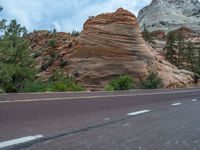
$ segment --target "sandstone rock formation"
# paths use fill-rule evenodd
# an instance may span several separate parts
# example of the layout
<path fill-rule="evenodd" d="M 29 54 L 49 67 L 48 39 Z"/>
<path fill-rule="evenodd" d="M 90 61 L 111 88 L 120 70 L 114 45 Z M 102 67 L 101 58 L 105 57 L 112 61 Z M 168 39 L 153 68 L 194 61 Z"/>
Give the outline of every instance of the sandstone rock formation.
<path fill-rule="evenodd" d="M 63 33 L 57 33 L 54 37 L 57 41 L 54 51 L 58 52 L 58 56 L 56 60 L 48 69 L 41 72 L 39 76 L 44 79 L 46 78 L 56 70 L 61 69 L 67 74 L 72 75 L 75 71 L 78 75 L 76 80 L 88 89 L 95 90 L 102 90 L 106 84 L 117 76 L 125 74 L 129 74 L 137 80 L 143 80 L 151 71 L 158 72 L 159 76 L 163 79 L 165 87 L 178 87 L 185 86 L 191 83 L 192 81 L 191 73 L 183 70 L 179 70 L 174 66 L 164 60 L 162 53 L 159 53 L 150 46 L 146 44 L 141 35 L 139 25 L 135 16 L 126 10 L 121 8 L 113 13 L 102 14 L 88 19 L 84 25 L 84 28 L 79 37 L 72 39 Z M 52 39 L 52 34 L 43 31 L 30 36 L 31 46 L 36 51 L 42 47 L 42 56 L 49 56 L 49 52 L 48 39 Z M 68 61 L 68 65 L 63 68 L 60 67 L 59 62 L 60 59 Z M 38 57 L 37 59 L 42 59 L 42 57 Z"/>
<path fill-rule="evenodd" d="M 77 44 L 74 49 L 72 55 L 70 56 L 72 63 L 71 67 L 77 70 L 81 75 L 79 79 L 84 85 L 100 85 L 104 86 L 107 82 L 111 80 L 115 77 L 121 74 L 127 74 L 131 75 L 137 79 L 140 80 L 144 79 L 150 71 L 157 72 L 163 79 L 165 87 L 173 87 L 184 86 L 191 82 L 192 80 L 190 73 L 185 71 L 179 70 L 176 67 L 165 61 L 161 54 L 159 54 L 150 46 L 146 44 L 141 35 L 139 25 L 135 16 L 131 13 L 121 8 L 114 13 L 102 14 L 95 17 L 89 19 L 84 25 L 84 29 L 80 36 L 76 40 Z"/>
<path fill-rule="evenodd" d="M 182 26 L 188 27 L 197 32 L 200 33 L 200 4 L 199 0 L 152 0 L 151 4 L 141 10 L 140 11 L 138 15 L 138 19 L 140 23 L 141 28 L 145 22 L 146 25 L 150 31 L 161 30 L 163 30 L 167 32 L 173 30 L 180 28 Z"/>
<path fill-rule="evenodd" d="M 71 54 L 71 48 L 73 47 L 74 41 L 74 37 L 70 36 L 70 34 L 62 32 L 52 33 L 48 32 L 50 31 L 42 30 L 44 31 L 36 31 L 28 35 L 27 38 L 29 40 L 30 44 L 30 48 L 32 49 L 33 53 L 33 57 L 34 57 L 36 61 L 36 65 L 35 67 L 39 70 L 41 69 L 42 65 L 46 64 L 53 59 L 53 60 L 51 64 L 48 65 L 46 69 L 41 70 L 41 72 L 37 75 L 44 80 L 47 80 L 49 76 L 53 74 L 56 70 L 60 69 L 61 67 L 60 63 L 64 55 Z M 54 41 L 54 45 L 52 49 L 50 42 Z M 51 54 L 54 54 L 53 58 L 52 58 Z"/>

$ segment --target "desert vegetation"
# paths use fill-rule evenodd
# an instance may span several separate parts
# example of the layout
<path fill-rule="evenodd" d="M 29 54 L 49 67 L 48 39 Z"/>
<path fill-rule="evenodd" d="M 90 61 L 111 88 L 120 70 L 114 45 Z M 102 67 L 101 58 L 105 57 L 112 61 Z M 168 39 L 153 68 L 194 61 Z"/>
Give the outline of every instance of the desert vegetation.
<path fill-rule="evenodd" d="M 151 72 L 150 72 L 148 76 L 143 80 L 139 82 L 136 82 L 131 76 L 127 75 L 123 75 L 113 80 L 108 84 L 106 85 L 105 89 L 108 91 L 115 91 L 124 90 L 139 89 L 139 88 L 146 89 L 155 89 L 162 88 L 163 86 L 163 82 L 161 78 L 159 77 L 157 73 Z"/>
<path fill-rule="evenodd" d="M 0 38 L 0 92 L 31 92 L 62 91 L 81 91 L 85 89 L 77 83 L 75 77 L 71 76 L 65 75 L 61 72 L 56 72 L 49 77 L 48 81 L 43 81 L 37 78 L 36 74 L 40 71 L 43 71 L 53 64 L 57 56 L 54 50 L 56 44 L 56 40 L 50 40 L 47 45 L 50 46 L 52 50 L 50 56 L 50 58 L 46 59 L 45 63 L 43 63 L 40 70 L 35 69 L 34 66 L 35 62 L 34 58 L 40 57 L 41 53 L 39 52 L 32 53 L 31 49 L 30 51 L 28 40 L 26 38 L 27 32 L 26 28 L 17 23 L 16 20 L 12 20 L 8 25 L 3 20 L 1 27 L 2 35 Z M 67 66 L 68 62 L 61 59 L 60 63 L 61 67 Z"/>

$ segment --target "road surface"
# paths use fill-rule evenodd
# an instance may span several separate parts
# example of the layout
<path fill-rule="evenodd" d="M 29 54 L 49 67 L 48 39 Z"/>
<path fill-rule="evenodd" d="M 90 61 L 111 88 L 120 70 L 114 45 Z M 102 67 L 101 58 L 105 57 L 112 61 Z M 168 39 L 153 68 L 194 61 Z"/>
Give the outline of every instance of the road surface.
<path fill-rule="evenodd" d="M 48 93 L 26 94 L 6 94 L 0 95 L 0 149 L 11 150 L 16 150 L 20 149 L 29 150 L 200 150 L 200 89 L 178 89 L 176 90 L 140 90 L 112 92 L 91 92 L 69 93 Z"/>

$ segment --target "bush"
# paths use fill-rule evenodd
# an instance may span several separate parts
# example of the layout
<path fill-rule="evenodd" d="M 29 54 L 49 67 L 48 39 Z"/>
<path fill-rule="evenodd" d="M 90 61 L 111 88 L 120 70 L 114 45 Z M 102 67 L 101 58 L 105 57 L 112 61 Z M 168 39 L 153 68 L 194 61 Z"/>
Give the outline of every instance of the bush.
<path fill-rule="evenodd" d="M 121 76 L 118 78 L 110 82 L 105 88 L 107 91 L 112 91 L 125 90 L 129 90 L 134 88 L 135 86 L 134 87 L 134 82 L 133 78 L 127 75 L 122 75 L 124 76 Z"/>
<path fill-rule="evenodd" d="M 27 82 L 24 87 L 25 88 L 21 89 L 21 92 L 29 93 L 34 92 L 45 92 L 47 87 L 47 84 L 42 82 L 42 81 L 37 80 L 32 82 Z"/>
<path fill-rule="evenodd" d="M 33 53 L 32 56 L 34 59 L 35 59 L 42 55 L 43 54 L 39 51 L 37 51 Z"/>
<path fill-rule="evenodd" d="M 48 88 L 48 91 L 57 92 L 62 92 L 67 91 L 67 85 L 64 83 L 57 83 L 52 86 L 53 87 Z"/>
<path fill-rule="evenodd" d="M 57 43 L 55 39 L 52 39 L 48 41 L 48 46 L 52 47 L 50 48 L 55 48 Z"/>
<path fill-rule="evenodd" d="M 36 81 L 34 82 L 30 82 L 26 83 L 24 88 L 19 91 L 22 92 L 26 93 L 37 92 L 57 92 L 74 91 L 84 91 L 85 89 L 81 86 L 79 84 L 75 84 L 77 83 L 71 81 L 70 83 L 66 81 L 60 82 L 48 82 Z M 1 89 L 0 92 L 1 94 Z"/>
<path fill-rule="evenodd" d="M 66 78 L 63 73 L 59 71 L 55 71 L 49 78 L 49 82 L 58 82 L 56 83 L 61 82 L 65 82 Z"/>
<path fill-rule="evenodd" d="M 0 94 L 2 93 L 6 93 L 5 92 L 1 87 L 0 89 Z"/>
<path fill-rule="evenodd" d="M 153 89 L 162 88 L 163 87 L 163 83 L 162 79 L 158 76 L 158 73 L 151 72 L 148 76 L 142 83 L 143 88 L 148 89 Z"/>
<path fill-rule="evenodd" d="M 19 91 L 22 92 L 28 93 L 33 92 L 47 92 L 45 91 L 53 92 L 57 92 L 74 91 L 83 91 L 85 90 L 81 85 L 77 84 L 74 78 L 72 77 L 65 77 L 63 73 L 59 71 L 56 71 L 49 79 L 47 82 L 43 82 L 39 80 L 37 80 L 30 82 L 26 82 L 25 86 Z"/>
<path fill-rule="evenodd" d="M 80 85 L 74 82 L 70 84 L 67 86 L 67 91 L 84 91 L 85 90 L 84 87 L 83 87 Z"/>
<path fill-rule="evenodd" d="M 54 62 L 55 61 L 54 58 L 51 57 L 47 62 L 45 62 L 41 65 L 41 69 L 39 70 L 44 71 L 50 67 Z"/>
<path fill-rule="evenodd" d="M 68 61 L 63 59 L 64 58 L 61 58 L 60 63 L 60 67 L 63 68 L 69 65 L 69 62 Z"/>

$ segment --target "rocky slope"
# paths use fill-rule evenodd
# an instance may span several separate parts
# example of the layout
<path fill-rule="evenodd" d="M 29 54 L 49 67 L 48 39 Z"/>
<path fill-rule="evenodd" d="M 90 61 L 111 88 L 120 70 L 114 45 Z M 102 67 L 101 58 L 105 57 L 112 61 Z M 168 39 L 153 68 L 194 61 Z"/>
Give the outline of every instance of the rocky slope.
<path fill-rule="evenodd" d="M 143 80 L 151 71 L 160 73 L 158 74 L 163 80 L 166 87 L 178 87 L 185 86 L 191 83 L 192 81 L 191 73 L 183 70 L 179 70 L 174 66 L 164 60 L 162 53 L 157 52 L 143 40 L 140 31 L 139 24 L 136 17 L 131 13 L 121 8 L 113 13 L 102 14 L 91 18 L 84 23 L 84 28 L 80 36 L 75 39 L 71 39 L 63 38 L 63 40 L 56 38 L 60 43 L 55 46 L 54 51 L 60 50 L 55 62 L 46 70 L 41 72 L 39 76 L 46 79 L 50 74 L 56 70 L 61 69 L 71 75 L 75 72 L 78 74 L 77 81 L 89 89 L 102 89 L 107 82 L 120 75 L 124 74 L 128 74 L 132 76 L 137 80 Z M 47 41 L 35 45 L 34 37 L 32 39 L 32 44 L 35 50 L 38 49 L 36 45 L 42 45 L 48 51 Z M 62 68 L 60 67 L 59 63 L 60 59 L 68 61 L 68 65 Z M 71 42 L 70 46 L 62 47 L 65 43 L 69 43 L 70 40 Z M 53 35 L 44 34 L 43 36 L 48 37 Z M 38 40 L 39 42 L 44 40 Z"/>
<path fill-rule="evenodd" d="M 107 14 L 102 14 L 95 17 L 91 18 L 85 23 L 83 32 L 81 34 L 76 40 L 77 44 L 73 50 L 73 52 L 70 58 L 73 62 L 72 67 L 76 69 L 81 75 L 79 79 L 83 84 L 88 85 L 105 85 L 109 81 L 115 77 L 121 74 L 129 74 L 139 80 L 144 79 L 150 71 L 158 72 L 163 79 L 166 87 L 184 86 L 192 81 L 191 76 L 187 74 L 188 72 L 179 70 L 174 66 L 165 61 L 161 54 L 157 54 L 157 52 L 148 45 L 145 42 L 142 38 L 140 31 L 139 25 L 135 16 L 131 13 L 123 9 L 118 9 L 116 12 Z"/>
<path fill-rule="evenodd" d="M 167 32 L 181 27 L 182 26 L 188 27 L 197 32 L 200 33 L 200 2 L 197 0 L 152 0 L 151 4 L 141 10 L 140 11 L 138 15 L 138 19 L 140 23 L 141 28 L 145 22 L 150 31 L 161 30 L 163 30 Z"/>

